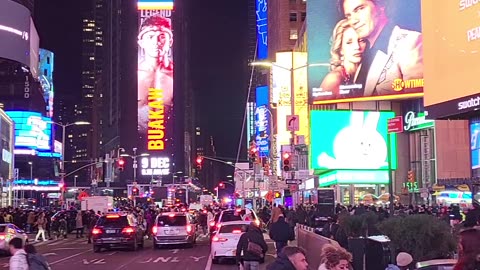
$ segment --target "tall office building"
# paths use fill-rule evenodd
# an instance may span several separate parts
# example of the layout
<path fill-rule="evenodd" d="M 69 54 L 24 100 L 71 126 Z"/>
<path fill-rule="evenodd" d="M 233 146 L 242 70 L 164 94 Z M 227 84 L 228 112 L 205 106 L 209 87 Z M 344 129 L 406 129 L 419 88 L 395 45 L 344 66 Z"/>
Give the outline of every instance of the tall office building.
<path fill-rule="evenodd" d="M 269 1 L 268 14 L 268 54 L 270 60 L 275 60 L 275 52 L 292 50 L 294 48 L 306 18 L 306 0 L 277 0 L 275 1 Z"/>
<path fill-rule="evenodd" d="M 34 16 L 34 4 L 35 0 L 11 0 L 18 3 L 26 7 L 31 13 L 32 19 Z"/>

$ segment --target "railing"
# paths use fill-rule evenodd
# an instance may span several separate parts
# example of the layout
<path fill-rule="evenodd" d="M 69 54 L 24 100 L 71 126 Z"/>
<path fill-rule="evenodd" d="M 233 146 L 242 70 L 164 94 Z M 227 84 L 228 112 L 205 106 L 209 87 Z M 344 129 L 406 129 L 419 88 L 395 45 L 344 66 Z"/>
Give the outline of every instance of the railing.
<path fill-rule="evenodd" d="M 322 236 L 315 233 L 313 228 L 303 225 L 297 224 L 296 228 L 296 232 L 297 246 L 303 248 L 306 252 L 306 257 L 309 265 L 309 269 L 314 269 L 314 270 L 318 269 L 321 260 L 320 255 L 322 247 L 326 244 L 340 245 L 336 241 Z"/>

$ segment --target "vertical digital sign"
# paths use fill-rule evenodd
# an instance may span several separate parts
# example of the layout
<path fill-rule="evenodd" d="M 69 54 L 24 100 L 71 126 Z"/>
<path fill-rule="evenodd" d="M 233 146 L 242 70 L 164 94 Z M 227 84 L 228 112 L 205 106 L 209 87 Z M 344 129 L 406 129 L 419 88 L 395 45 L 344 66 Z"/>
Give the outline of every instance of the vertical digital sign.
<path fill-rule="evenodd" d="M 268 9 L 267 0 L 256 0 L 256 15 L 257 37 L 257 59 L 260 60 L 266 59 L 268 56 Z"/>
<path fill-rule="evenodd" d="M 269 90 L 268 86 L 261 86 L 256 88 L 256 98 L 255 121 L 255 138 L 256 144 L 258 148 L 260 157 L 268 157 L 270 150 L 270 144 L 269 142 L 271 134 L 270 130 L 271 120 L 271 114 L 269 110 Z"/>
<path fill-rule="evenodd" d="M 143 157 L 140 161 L 140 176 L 151 176 L 170 175 L 171 156 L 173 149 L 173 66 L 173 42 L 172 17 L 173 1 L 159 0 L 155 1 L 149 0 L 138 0 L 138 6 L 139 18 L 138 45 L 138 117 L 139 151 L 150 153 L 148 157 Z"/>

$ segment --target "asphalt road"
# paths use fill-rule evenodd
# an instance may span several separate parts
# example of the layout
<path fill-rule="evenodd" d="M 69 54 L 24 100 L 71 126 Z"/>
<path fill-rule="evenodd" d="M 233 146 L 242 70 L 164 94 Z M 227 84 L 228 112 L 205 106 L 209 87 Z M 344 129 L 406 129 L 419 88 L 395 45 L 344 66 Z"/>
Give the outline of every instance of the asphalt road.
<path fill-rule="evenodd" d="M 209 257 L 210 251 L 210 246 L 207 238 L 200 236 L 197 240 L 197 244 L 193 248 L 189 248 L 182 246 L 174 246 L 166 248 L 157 249 L 153 249 L 151 240 L 146 240 L 144 248 L 137 251 L 130 251 L 126 249 L 118 249 L 104 250 L 100 253 L 93 253 L 92 245 L 87 243 L 86 239 L 77 239 L 73 236 L 69 236 L 70 238 L 58 240 L 51 240 L 44 242 L 39 242 L 34 244 L 39 252 L 45 256 L 49 262 L 53 270 L 76 270 L 84 269 L 95 270 L 99 269 L 118 270 L 128 269 L 145 270 L 155 269 L 190 270 L 229 270 L 238 269 L 233 260 L 229 261 L 221 261 L 221 264 L 212 265 Z M 268 239 L 269 251 L 267 252 L 266 263 L 262 264 L 260 269 L 266 269 L 266 265 L 274 260 L 274 246 L 272 241 Z M 9 257 L 3 255 L 0 259 L 0 269 L 8 269 L 8 263 Z"/>

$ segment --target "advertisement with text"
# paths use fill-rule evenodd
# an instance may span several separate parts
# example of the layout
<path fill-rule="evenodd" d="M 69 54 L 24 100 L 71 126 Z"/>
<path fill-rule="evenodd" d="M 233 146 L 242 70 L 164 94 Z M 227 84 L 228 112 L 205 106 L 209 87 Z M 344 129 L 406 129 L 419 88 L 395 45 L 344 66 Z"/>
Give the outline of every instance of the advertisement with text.
<path fill-rule="evenodd" d="M 148 153 L 149 157 L 141 157 L 139 175 L 152 177 L 170 174 L 171 156 L 173 152 L 173 59 L 173 47 L 172 10 L 156 9 L 152 1 L 138 1 L 139 12 L 138 51 L 138 115 L 139 149 L 143 153 Z M 164 7 L 164 1 L 158 7 Z M 153 9 L 142 9 L 147 6 Z"/>
<path fill-rule="evenodd" d="M 422 26 L 424 34 L 425 63 L 425 105 L 432 118 L 438 118 L 474 110 L 480 108 L 480 84 L 477 67 L 480 62 L 480 55 L 479 51 L 480 45 L 480 1 L 472 0 L 445 1 L 440 4 L 434 0 L 422 0 Z"/>
<path fill-rule="evenodd" d="M 324 170 L 358 169 L 383 170 L 388 169 L 387 120 L 395 116 L 395 112 L 363 111 L 311 111 L 311 165 L 313 169 Z M 391 134 L 390 148 L 391 154 L 391 165 L 392 169 L 396 169 L 396 134 Z"/>
<path fill-rule="evenodd" d="M 418 97 L 423 96 L 423 39 L 421 31 L 420 0 L 399 1 L 385 0 L 319 0 L 307 2 L 308 60 L 309 68 L 308 72 L 310 96 L 310 103 L 317 104 L 322 104 L 357 101 L 399 99 Z"/>

